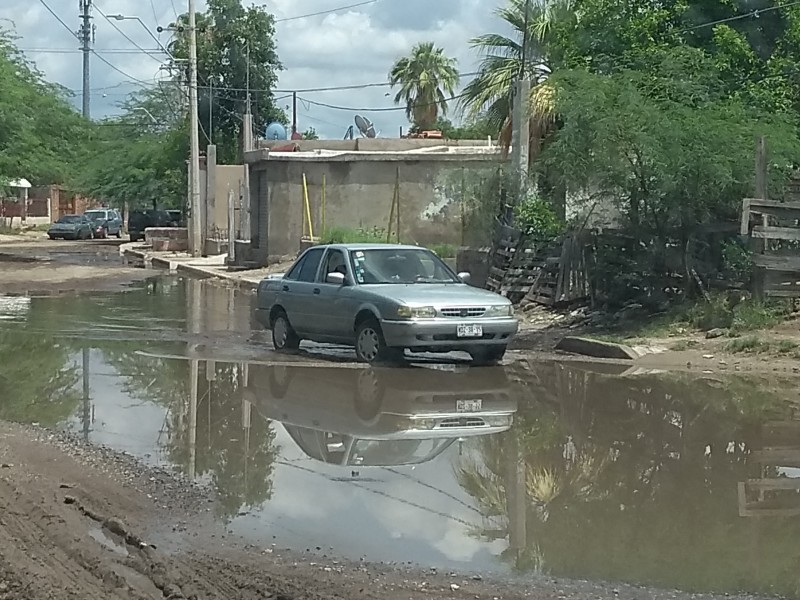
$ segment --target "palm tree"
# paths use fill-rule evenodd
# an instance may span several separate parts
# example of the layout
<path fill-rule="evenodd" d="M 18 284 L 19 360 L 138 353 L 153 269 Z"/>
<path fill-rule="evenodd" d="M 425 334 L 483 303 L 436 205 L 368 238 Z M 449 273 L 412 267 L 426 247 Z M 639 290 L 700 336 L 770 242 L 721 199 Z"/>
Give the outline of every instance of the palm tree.
<path fill-rule="evenodd" d="M 446 56 L 443 49 L 435 46 L 433 42 L 424 42 L 416 45 L 409 56 L 397 60 L 389 73 L 389 82 L 392 87 L 401 86 L 395 98 L 395 104 L 405 103 L 407 117 L 418 128 L 424 130 L 432 127 L 440 114 L 446 116 L 448 105 L 447 93 L 452 100 L 460 80 L 455 59 Z"/>
<path fill-rule="evenodd" d="M 501 142 L 506 146 L 510 145 L 512 92 L 513 83 L 521 73 L 527 74 L 533 82 L 530 101 L 531 129 L 531 159 L 535 159 L 542 138 L 555 124 L 554 91 L 548 83 L 548 78 L 559 62 L 554 55 L 552 36 L 555 26 L 575 22 L 574 0 L 508 0 L 507 5 L 496 10 L 496 14 L 510 26 L 514 33 L 513 38 L 497 34 L 486 34 L 471 40 L 471 46 L 484 54 L 477 76 L 465 87 L 460 106 L 472 117 L 483 113 L 493 128 L 500 133 Z"/>

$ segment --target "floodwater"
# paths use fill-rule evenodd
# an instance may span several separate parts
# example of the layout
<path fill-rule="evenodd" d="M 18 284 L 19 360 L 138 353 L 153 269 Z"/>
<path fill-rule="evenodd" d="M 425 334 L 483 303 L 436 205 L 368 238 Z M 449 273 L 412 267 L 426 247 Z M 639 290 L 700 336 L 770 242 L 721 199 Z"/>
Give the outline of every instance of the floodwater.
<path fill-rule="evenodd" d="M 551 576 L 636 583 L 692 591 L 768 593 L 800 599 L 800 422 L 796 381 L 789 379 L 626 371 L 624 367 L 551 362 L 478 369 L 457 363 L 377 370 L 350 363 L 351 352 L 316 346 L 304 355 L 286 358 L 270 352 L 266 337 L 251 320 L 253 296 L 204 282 L 165 277 L 116 293 L 72 297 L 0 298 L 0 418 L 70 428 L 92 440 L 213 484 L 218 490 L 217 517 L 233 531 L 257 543 L 356 559 L 405 562 L 468 573 L 512 573 L 520 577 Z"/>

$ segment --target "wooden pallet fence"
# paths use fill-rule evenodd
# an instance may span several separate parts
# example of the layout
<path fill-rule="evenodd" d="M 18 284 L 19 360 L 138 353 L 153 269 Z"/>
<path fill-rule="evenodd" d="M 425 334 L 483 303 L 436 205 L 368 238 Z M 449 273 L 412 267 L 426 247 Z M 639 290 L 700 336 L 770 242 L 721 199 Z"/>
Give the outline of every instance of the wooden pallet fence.
<path fill-rule="evenodd" d="M 754 295 L 759 298 L 777 297 L 800 298 L 800 202 L 780 202 L 749 198 L 743 200 L 740 234 L 748 237 L 753 256 L 754 273 L 752 283 Z"/>

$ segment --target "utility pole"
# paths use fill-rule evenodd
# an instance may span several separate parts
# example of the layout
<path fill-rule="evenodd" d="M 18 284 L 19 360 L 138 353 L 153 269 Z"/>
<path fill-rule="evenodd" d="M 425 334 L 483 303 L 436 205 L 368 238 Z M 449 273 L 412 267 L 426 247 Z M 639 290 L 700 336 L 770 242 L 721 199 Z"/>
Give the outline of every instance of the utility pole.
<path fill-rule="evenodd" d="M 531 87 L 531 83 L 527 76 L 529 23 L 530 7 L 531 1 L 527 0 L 525 4 L 525 10 L 524 27 L 519 76 L 513 87 L 512 118 L 512 170 L 514 174 L 516 187 L 515 192 L 519 201 L 526 196 L 528 184 L 528 154 L 530 140 L 529 131 L 529 107 Z"/>
<path fill-rule="evenodd" d="M 93 39 L 93 28 L 91 24 L 91 14 L 92 0 L 79 0 L 79 7 L 81 11 L 81 16 L 82 22 L 79 31 L 79 38 L 81 42 L 81 48 L 83 55 L 83 71 L 82 94 L 82 113 L 83 117 L 89 119 L 90 115 L 90 57 Z"/>
<path fill-rule="evenodd" d="M 292 114 L 292 126 L 291 139 L 297 139 L 297 92 L 293 92 L 292 97 L 293 97 Z"/>
<path fill-rule="evenodd" d="M 198 77 L 195 0 L 188 0 L 189 70 L 190 149 L 189 178 L 190 199 L 189 197 L 191 233 L 189 246 L 191 255 L 196 258 L 202 255 L 202 210 L 200 204 L 199 132 L 198 101 Z"/>

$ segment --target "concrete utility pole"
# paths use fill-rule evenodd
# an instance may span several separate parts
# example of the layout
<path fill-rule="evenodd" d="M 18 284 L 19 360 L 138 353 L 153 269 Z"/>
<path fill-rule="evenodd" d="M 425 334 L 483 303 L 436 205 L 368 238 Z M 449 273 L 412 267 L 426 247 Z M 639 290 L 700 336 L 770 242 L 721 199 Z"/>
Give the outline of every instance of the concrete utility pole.
<path fill-rule="evenodd" d="M 528 183 L 528 169 L 530 136 L 529 135 L 529 107 L 531 88 L 531 83 L 527 76 L 528 57 L 529 19 L 531 1 L 527 0 L 525 6 L 524 27 L 519 76 L 513 88 L 512 117 L 512 170 L 514 174 L 518 201 L 522 200 L 527 193 Z"/>
<path fill-rule="evenodd" d="M 198 257 L 202 255 L 202 212 L 200 198 L 199 138 L 198 95 L 198 80 L 195 0 L 188 0 L 189 70 L 190 150 L 189 177 L 190 199 L 189 197 L 191 232 L 189 247 L 193 257 Z"/>
<path fill-rule="evenodd" d="M 82 95 L 82 114 L 84 118 L 90 118 L 90 57 L 93 39 L 93 29 L 91 23 L 92 18 L 91 14 L 92 0 L 79 0 L 79 5 L 81 12 L 82 23 L 79 32 L 79 38 L 81 42 L 81 48 L 83 55 L 83 72 Z"/>

